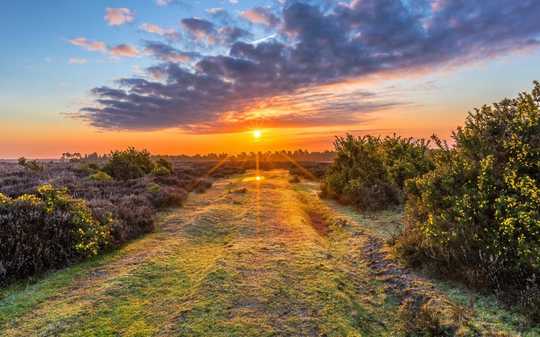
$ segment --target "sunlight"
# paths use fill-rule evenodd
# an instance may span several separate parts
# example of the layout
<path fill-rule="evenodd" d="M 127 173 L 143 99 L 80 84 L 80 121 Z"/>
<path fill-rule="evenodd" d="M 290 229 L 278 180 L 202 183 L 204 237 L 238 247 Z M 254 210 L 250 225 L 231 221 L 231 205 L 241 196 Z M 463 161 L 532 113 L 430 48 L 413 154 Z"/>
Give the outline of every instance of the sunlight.
<path fill-rule="evenodd" d="M 259 139 L 262 137 L 262 131 L 258 129 L 253 130 L 252 132 L 254 139 L 258 140 Z"/>
<path fill-rule="evenodd" d="M 266 179 L 265 178 L 263 175 L 256 175 L 254 176 L 249 176 L 242 179 L 242 182 L 260 182 Z"/>

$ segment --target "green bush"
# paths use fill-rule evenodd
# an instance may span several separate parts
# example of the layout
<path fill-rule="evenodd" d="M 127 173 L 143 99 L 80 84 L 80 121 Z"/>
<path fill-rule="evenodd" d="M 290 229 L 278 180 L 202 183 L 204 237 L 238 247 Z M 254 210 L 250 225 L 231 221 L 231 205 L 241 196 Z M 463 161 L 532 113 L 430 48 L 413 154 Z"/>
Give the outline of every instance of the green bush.
<path fill-rule="evenodd" d="M 171 175 L 171 171 L 167 168 L 158 164 L 157 164 L 152 171 L 153 175 L 161 177 L 167 176 Z"/>
<path fill-rule="evenodd" d="M 322 186 L 322 196 L 335 198 L 344 203 L 352 204 L 363 210 L 379 210 L 393 207 L 403 203 L 403 188 L 405 180 L 422 175 L 432 168 L 432 163 L 429 157 L 428 143 L 423 140 L 417 140 L 395 136 L 382 138 L 370 136 L 358 137 L 348 135 L 344 137 L 338 137 L 334 143 L 337 155 L 335 161 L 328 170 Z"/>
<path fill-rule="evenodd" d="M 464 126 L 453 134 L 455 146 L 451 149 L 438 140 L 440 150 L 434 154 L 436 168 L 422 177 L 407 182 L 407 200 L 406 210 L 408 227 L 398 244 L 398 249 L 413 263 L 431 263 L 472 285 L 505 288 L 513 285 L 521 289 L 536 289 L 536 314 L 539 315 L 540 279 L 540 84 L 536 82 L 532 93 L 523 93 L 514 99 L 506 99 L 492 106 L 484 106 L 469 115 Z"/>
<path fill-rule="evenodd" d="M 108 163 L 104 166 L 103 171 L 118 180 L 127 180 L 140 178 L 149 173 L 154 169 L 154 164 L 151 158 L 150 153 L 146 150 L 139 151 L 132 147 L 131 147 L 123 151 L 115 151 L 111 153 L 111 158 Z"/>
<path fill-rule="evenodd" d="M 110 175 L 102 171 L 98 171 L 95 173 L 90 175 L 88 178 L 94 181 L 101 182 L 103 182 L 112 181 L 113 179 Z"/>
<path fill-rule="evenodd" d="M 173 172 L 173 167 L 172 163 L 165 159 L 161 158 L 158 158 L 156 162 L 156 166 L 165 168 L 166 169 L 170 172 Z"/>
<path fill-rule="evenodd" d="M 95 255 L 109 243 L 110 235 L 108 228 L 95 221 L 84 201 L 70 197 L 65 190 L 54 189 L 51 185 L 42 185 L 35 195 L 23 195 L 17 198 L 13 199 L 0 194 L 0 253 L 0 284 L 10 279 L 27 276 L 47 270 L 62 267 L 71 262 L 90 256 Z"/>

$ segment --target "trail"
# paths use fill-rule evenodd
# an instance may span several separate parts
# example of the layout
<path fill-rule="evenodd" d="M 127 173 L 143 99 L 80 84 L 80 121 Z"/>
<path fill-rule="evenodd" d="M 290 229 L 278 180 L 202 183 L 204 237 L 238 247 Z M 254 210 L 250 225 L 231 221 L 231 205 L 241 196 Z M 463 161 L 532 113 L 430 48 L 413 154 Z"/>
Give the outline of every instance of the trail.
<path fill-rule="evenodd" d="M 413 336 L 427 331 L 433 335 L 485 335 L 508 328 L 496 325 L 497 316 L 479 317 L 474 310 L 453 301 L 428 280 L 401 267 L 385 249 L 384 242 L 371 221 L 355 217 L 339 206 L 317 199 L 314 184 L 290 184 L 287 171 L 266 171 L 264 180 L 254 180 L 252 174 L 217 181 L 205 194 L 191 194 L 185 206 L 165 215 L 157 232 L 130 244 L 115 253 L 51 274 L 30 287 L 14 287 L 0 292 L 0 336 L 337 336 Z M 499 336 L 515 335 L 510 331 Z"/>

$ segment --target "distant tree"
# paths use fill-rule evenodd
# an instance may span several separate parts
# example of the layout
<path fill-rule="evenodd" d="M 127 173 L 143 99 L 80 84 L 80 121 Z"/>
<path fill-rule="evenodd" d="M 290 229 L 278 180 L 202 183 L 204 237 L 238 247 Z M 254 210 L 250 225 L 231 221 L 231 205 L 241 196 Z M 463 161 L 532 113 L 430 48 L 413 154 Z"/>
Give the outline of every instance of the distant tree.
<path fill-rule="evenodd" d="M 37 172 L 39 171 L 43 171 L 43 166 L 39 164 L 36 160 L 32 160 L 30 161 L 25 158 L 26 157 L 22 157 L 18 159 L 18 164 L 31 171 Z"/>

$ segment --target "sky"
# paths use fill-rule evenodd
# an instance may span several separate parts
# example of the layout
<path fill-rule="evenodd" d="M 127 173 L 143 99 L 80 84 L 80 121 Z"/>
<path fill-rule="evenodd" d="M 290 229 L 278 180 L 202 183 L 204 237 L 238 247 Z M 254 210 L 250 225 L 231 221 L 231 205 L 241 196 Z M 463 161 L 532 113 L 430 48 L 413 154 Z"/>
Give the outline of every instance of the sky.
<path fill-rule="evenodd" d="M 435 133 L 446 139 L 474 108 L 532 89 L 532 80 L 540 80 L 540 0 L 501 0 L 479 1 L 455 0 L 142 0 L 57 0 L 53 2 L 21 0 L 0 2 L 0 38 L 2 45 L 0 56 L 0 158 L 56 158 L 64 152 L 103 153 L 131 146 L 162 154 L 257 151 L 302 148 L 317 151 L 331 148 L 334 135 L 355 134 L 387 135 L 395 133 L 409 137 L 428 137 Z M 261 129 L 263 136 L 256 142 L 251 135 L 254 129 Z"/>

